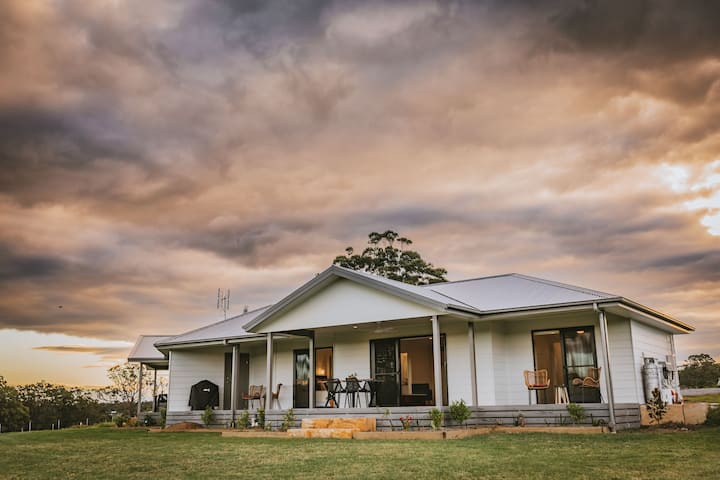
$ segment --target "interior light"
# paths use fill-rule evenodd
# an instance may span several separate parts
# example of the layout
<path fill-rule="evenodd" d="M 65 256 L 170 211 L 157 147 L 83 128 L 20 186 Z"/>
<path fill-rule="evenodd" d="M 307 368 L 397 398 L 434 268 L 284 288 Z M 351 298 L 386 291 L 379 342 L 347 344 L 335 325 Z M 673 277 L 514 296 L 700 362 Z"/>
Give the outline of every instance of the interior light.
<path fill-rule="evenodd" d="M 353 325 L 352 329 L 353 328 L 354 329 L 358 329 L 358 326 L 357 325 Z"/>
<path fill-rule="evenodd" d="M 586 332 L 583 330 L 577 330 L 576 333 L 579 334 L 583 334 Z"/>

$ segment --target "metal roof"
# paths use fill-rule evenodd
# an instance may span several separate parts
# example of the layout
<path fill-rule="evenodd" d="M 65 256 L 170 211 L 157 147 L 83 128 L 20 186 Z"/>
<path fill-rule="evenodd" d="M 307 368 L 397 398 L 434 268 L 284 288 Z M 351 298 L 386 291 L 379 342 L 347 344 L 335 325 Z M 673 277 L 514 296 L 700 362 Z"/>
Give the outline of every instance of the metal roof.
<path fill-rule="evenodd" d="M 128 362 L 146 362 L 159 361 L 161 362 L 167 360 L 167 357 L 155 347 L 155 343 L 171 337 L 166 335 L 140 335 L 136 341 L 128 357 Z"/>
<path fill-rule="evenodd" d="M 527 311 L 546 308 L 557 308 L 576 305 L 590 306 L 610 302 L 632 308 L 639 308 L 662 322 L 668 322 L 690 332 L 693 328 L 669 316 L 617 295 L 516 273 L 419 286 L 411 285 L 365 272 L 353 270 L 333 265 L 304 284 L 275 304 L 261 308 L 172 337 L 164 337 L 154 342 L 156 346 L 163 349 L 167 347 L 223 342 L 229 340 L 252 339 L 263 335 L 249 332 L 255 327 L 281 312 L 291 308 L 324 287 L 337 280 L 343 278 L 443 311 L 467 314 L 479 317 L 505 312 Z"/>
<path fill-rule="evenodd" d="M 514 273 L 503 275 L 450 282 L 431 284 L 420 288 L 445 295 L 458 301 L 467 304 L 484 313 L 506 310 L 562 304 L 588 303 L 621 298 L 616 295 L 529 276 Z"/>
<path fill-rule="evenodd" d="M 247 312 L 179 335 L 163 339 L 154 344 L 160 348 L 178 345 L 217 341 L 246 337 L 256 337 L 257 335 L 246 331 L 243 326 L 265 311 L 270 307 L 266 306 L 252 311 Z"/>

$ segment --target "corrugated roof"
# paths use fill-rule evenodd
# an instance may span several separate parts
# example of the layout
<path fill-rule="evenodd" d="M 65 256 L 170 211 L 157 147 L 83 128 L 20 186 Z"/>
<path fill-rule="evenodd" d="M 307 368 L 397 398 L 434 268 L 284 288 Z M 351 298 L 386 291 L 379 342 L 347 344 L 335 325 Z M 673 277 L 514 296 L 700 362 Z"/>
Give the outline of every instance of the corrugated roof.
<path fill-rule="evenodd" d="M 420 288 L 447 296 L 484 312 L 491 312 L 501 310 L 511 310 L 531 307 L 588 302 L 621 298 L 612 294 L 524 275 L 514 273 L 503 275 L 427 285 Z"/>
<path fill-rule="evenodd" d="M 155 347 L 155 343 L 172 337 L 165 335 L 142 335 L 139 336 L 128 357 L 128 362 L 151 361 L 161 361 L 166 360 L 166 356 Z"/>
<path fill-rule="evenodd" d="M 250 337 L 255 335 L 244 330 L 243 326 L 265 311 L 269 306 L 260 308 L 238 315 L 176 336 L 164 339 L 155 344 L 160 347 L 183 344 L 238 338 L 246 336 Z"/>

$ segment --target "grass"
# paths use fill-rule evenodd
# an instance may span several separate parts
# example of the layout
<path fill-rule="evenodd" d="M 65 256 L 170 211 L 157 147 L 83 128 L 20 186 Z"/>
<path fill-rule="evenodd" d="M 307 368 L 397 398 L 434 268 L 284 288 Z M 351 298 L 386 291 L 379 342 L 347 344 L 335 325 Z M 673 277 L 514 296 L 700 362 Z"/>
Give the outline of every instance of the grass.
<path fill-rule="evenodd" d="M 415 480 L 436 478 L 543 479 L 549 478 L 602 479 L 719 478 L 717 467 L 720 428 L 706 428 L 686 432 L 643 431 L 605 435 L 569 435 L 542 433 L 485 435 L 461 440 L 431 441 L 387 441 L 221 438 L 217 433 L 147 433 L 142 430 L 103 428 L 70 429 L 52 432 L 13 433 L 0 435 L 0 479 L 53 478 L 93 478 L 116 479 L 161 478 L 235 478 L 239 476 L 255 479 L 276 478 L 411 478 Z"/>
<path fill-rule="evenodd" d="M 683 399 L 688 402 L 699 402 L 716 403 L 720 403 L 720 392 L 715 394 L 707 394 L 691 396 L 684 396 Z"/>

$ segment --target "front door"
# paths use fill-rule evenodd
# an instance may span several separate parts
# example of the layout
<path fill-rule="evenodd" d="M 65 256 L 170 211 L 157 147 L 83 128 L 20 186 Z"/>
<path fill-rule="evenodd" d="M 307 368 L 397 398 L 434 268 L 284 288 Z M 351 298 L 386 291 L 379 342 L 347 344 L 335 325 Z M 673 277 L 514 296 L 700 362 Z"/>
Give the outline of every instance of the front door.
<path fill-rule="evenodd" d="M 238 356 L 237 386 L 238 398 L 241 398 L 242 393 L 247 393 L 249 388 L 249 354 L 241 352 Z M 232 391 L 232 360 L 233 354 L 230 352 L 226 352 L 224 358 L 224 380 L 223 403 L 223 409 L 228 410 L 232 409 L 231 405 Z M 239 400 L 241 409 L 247 409 L 247 400 Z"/>
<path fill-rule="evenodd" d="M 302 350 L 294 350 L 294 371 L 293 394 L 293 408 L 309 408 L 309 371 L 310 367 L 309 356 L 309 350 L 306 349 Z"/>
<path fill-rule="evenodd" d="M 400 394 L 400 378 L 399 339 L 383 339 L 371 341 L 371 358 L 372 376 L 379 382 L 377 386 L 376 403 L 378 406 L 389 407 L 399 406 Z"/>
<path fill-rule="evenodd" d="M 233 354 L 230 352 L 224 354 L 224 374 L 223 397 L 223 401 L 222 408 L 225 410 L 231 410 L 232 380 L 232 360 Z"/>

